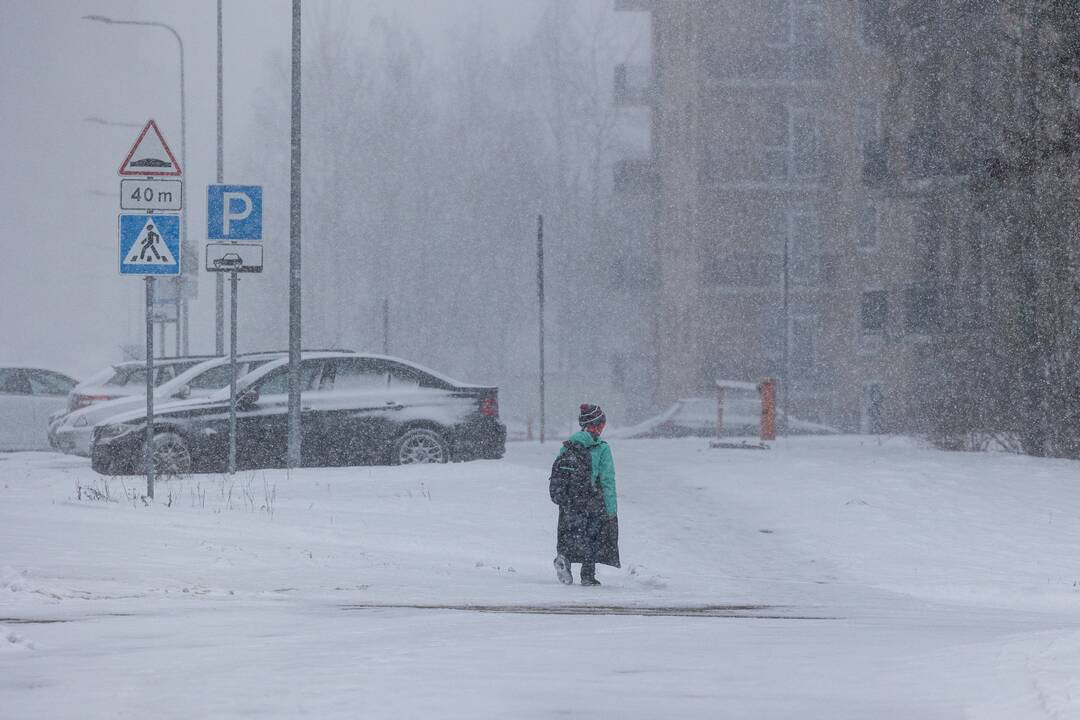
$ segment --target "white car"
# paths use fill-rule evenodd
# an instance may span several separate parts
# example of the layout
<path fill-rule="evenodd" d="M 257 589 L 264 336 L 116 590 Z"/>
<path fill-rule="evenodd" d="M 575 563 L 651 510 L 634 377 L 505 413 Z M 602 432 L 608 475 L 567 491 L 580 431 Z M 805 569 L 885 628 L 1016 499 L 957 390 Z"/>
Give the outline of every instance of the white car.
<path fill-rule="evenodd" d="M 130 360 L 114 364 L 93 375 L 90 379 L 76 386 L 69 395 L 67 408 L 69 413 L 93 404 L 130 396 L 145 396 L 146 388 L 146 364 L 144 360 Z M 154 386 L 159 387 L 190 368 L 206 360 L 217 359 L 217 356 L 190 356 L 175 358 L 157 358 L 154 362 Z"/>
<path fill-rule="evenodd" d="M 49 443 L 46 431 L 47 421 L 50 415 L 66 406 L 67 396 L 77 384 L 75 380 L 55 371 L 37 368 L 17 367 L 0 367 L 0 450 L 49 450 Z"/>
<path fill-rule="evenodd" d="M 66 414 L 50 427 L 51 441 L 56 448 L 66 453 L 86 456 L 90 456 L 90 446 L 95 425 L 117 414 L 145 407 L 145 392 L 96 403 Z M 230 360 L 225 356 L 204 361 L 184 371 L 156 388 L 154 393 L 155 403 L 162 403 L 170 400 L 207 397 L 217 391 L 228 387 L 230 380 Z M 282 357 L 282 351 L 239 355 L 237 365 L 237 378 L 241 377 L 267 362 Z"/>

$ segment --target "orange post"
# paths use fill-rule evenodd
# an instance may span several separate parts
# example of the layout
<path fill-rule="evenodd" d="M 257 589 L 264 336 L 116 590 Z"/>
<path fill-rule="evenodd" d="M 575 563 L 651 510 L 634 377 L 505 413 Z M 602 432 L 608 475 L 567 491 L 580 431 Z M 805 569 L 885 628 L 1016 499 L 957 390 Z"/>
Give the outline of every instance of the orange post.
<path fill-rule="evenodd" d="M 759 383 L 758 388 L 761 399 L 760 439 L 772 441 L 776 439 L 776 379 L 766 378 Z"/>

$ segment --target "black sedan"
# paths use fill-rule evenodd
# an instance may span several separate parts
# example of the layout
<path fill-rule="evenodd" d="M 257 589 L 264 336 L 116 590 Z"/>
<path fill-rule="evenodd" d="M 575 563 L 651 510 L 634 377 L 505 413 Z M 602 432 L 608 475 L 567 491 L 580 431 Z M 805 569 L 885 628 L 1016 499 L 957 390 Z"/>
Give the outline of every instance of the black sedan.
<path fill-rule="evenodd" d="M 304 466 L 427 463 L 503 457 L 506 431 L 498 416 L 498 388 L 460 383 L 406 361 L 382 356 L 340 352 L 306 352 L 301 360 L 301 459 Z M 223 390 L 208 398 L 167 403 L 155 410 L 152 446 L 156 470 L 163 475 L 225 471 L 228 453 L 229 393 Z M 284 358 L 266 364 L 239 380 L 237 391 L 237 467 L 243 469 L 285 467 L 287 458 L 288 360 Z M 91 457 L 93 469 L 104 475 L 142 473 L 146 433 L 145 412 L 131 411 L 110 418 L 95 428 Z"/>

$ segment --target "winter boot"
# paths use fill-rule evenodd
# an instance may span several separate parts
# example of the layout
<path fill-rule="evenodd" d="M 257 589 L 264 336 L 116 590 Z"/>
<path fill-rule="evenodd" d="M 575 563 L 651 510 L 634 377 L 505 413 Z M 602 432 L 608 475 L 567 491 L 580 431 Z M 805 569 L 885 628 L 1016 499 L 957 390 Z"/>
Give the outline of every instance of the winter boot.
<path fill-rule="evenodd" d="M 569 585 L 573 583 L 573 578 L 570 564 L 562 554 L 556 556 L 553 562 L 556 572 L 559 581 L 564 584 Z"/>
<path fill-rule="evenodd" d="M 583 563 L 580 575 L 580 584 L 583 586 L 598 586 L 602 584 L 595 577 L 595 563 Z"/>

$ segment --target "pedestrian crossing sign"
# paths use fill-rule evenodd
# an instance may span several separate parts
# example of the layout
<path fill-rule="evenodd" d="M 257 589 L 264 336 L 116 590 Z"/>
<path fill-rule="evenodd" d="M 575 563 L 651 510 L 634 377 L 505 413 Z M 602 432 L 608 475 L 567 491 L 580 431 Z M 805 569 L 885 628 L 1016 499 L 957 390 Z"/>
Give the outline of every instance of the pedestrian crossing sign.
<path fill-rule="evenodd" d="M 119 219 L 119 266 L 121 275 L 133 275 L 174 276 L 180 274 L 180 216 L 155 214 L 120 214 Z"/>

